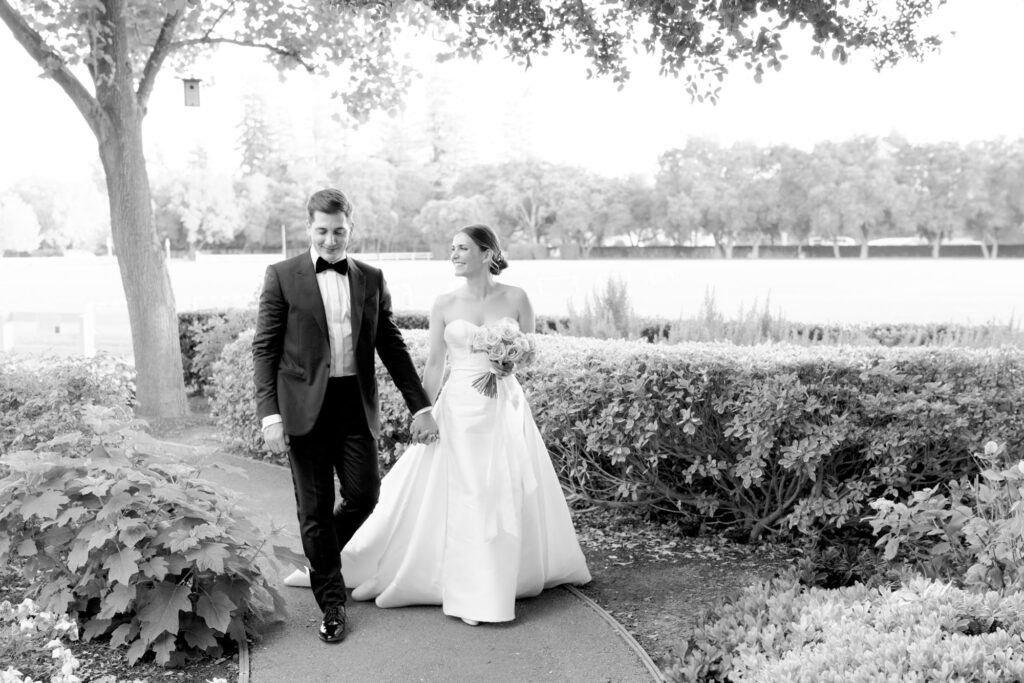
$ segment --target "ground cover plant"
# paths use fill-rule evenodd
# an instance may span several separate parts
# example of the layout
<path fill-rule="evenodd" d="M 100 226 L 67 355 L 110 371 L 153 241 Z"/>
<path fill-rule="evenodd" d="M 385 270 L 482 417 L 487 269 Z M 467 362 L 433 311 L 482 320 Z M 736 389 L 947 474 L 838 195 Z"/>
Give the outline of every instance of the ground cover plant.
<path fill-rule="evenodd" d="M 769 682 L 810 681 L 1007 681 L 1024 679 L 1024 647 L 1021 636 L 1024 625 L 1024 594 L 972 593 L 946 583 L 921 577 L 909 579 L 897 587 L 868 587 L 862 584 L 838 589 L 807 588 L 791 576 L 748 586 L 739 597 L 726 601 L 701 620 L 685 650 L 667 671 L 670 681 L 726 681 L 753 680 Z"/>

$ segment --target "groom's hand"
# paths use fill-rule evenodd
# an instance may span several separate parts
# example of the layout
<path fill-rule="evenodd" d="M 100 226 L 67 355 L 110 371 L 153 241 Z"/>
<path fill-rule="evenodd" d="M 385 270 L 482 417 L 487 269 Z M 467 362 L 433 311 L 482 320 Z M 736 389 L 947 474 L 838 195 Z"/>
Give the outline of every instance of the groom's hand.
<path fill-rule="evenodd" d="M 289 440 L 287 434 L 284 432 L 283 423 L 279 422 L 267 426 L 262 431 L 264 440 L 268 448 L 275 454 L 284 454 L 288 452 L 289 446 Z"/>
<path fill-rule="evenodd" d="M 411 432 L 414 442 L 429 443 L 435 441 L 439 435 L 439 429 L 430 411 L 426 411 L 414 417 L 411 427 Z"/>

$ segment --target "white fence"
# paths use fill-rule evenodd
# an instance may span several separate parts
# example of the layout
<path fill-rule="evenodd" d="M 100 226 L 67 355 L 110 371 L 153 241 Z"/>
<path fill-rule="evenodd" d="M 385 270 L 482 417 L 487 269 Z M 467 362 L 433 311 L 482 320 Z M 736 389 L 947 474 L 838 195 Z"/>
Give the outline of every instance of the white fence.
<path fill-rule="evenodd" d="M 37 355 L 75 356 L 93 356 L 99 351 L 108 352 L 129 359 L 133 356 L 127 312 L 117 307 L 87 304 L 81 311 L 0 311 L 0 352 L 7 353 L 13 352 Z"/>

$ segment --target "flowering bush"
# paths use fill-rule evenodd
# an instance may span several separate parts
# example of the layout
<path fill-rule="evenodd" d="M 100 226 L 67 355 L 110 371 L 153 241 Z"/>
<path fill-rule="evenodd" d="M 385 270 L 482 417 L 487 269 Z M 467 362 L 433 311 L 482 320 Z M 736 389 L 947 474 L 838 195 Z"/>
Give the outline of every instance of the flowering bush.
<path fill-rule="evenodd" d="M 43 611 L 32 599 L 26 599 L 16 606 L 7 601 L 0 602 L 0 660 L 5 663 L 12 662 L 36 675 L 45 674 L 52 683 L 79 683 L 81 679 L 75 673 L 79 663 L 61 640 L 74 641 L 78 639 L 78 625 L 66 615 Z M 8 665 L 5 670 L 0 670 L 0 683 L 32 683 L 34 679 L 14 666 Z"/>
<path fill-rule="evenodd" d="M 873 682 L 878 681 L 1024 681 L 1024 594 L 972 593 L 921 576 L 910 580 L 901 588 L 867 588 L 862 585 L 833 590 L 803 587 L 791 576 L 749 586 L 740 596 L 699 619 L 691 638 L 664 669 L 670 681 L 758 681 L 762 683 L 801 681 Z"/>

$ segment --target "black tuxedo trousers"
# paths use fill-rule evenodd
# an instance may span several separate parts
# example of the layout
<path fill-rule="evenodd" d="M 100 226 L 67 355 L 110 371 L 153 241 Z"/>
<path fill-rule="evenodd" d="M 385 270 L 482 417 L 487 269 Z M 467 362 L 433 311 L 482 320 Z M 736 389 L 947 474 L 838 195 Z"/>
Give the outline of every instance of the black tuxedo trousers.
<path fill-rule="evenodd" d="M 380 483 L 376 441 L 368 427 L 356 376 L 329 379 L 323 405 L 312 430 L 305 435 L 289 435 L 290 447 L 289 457 L 303 549 L 311 568 L 311 587 L 320 609 L 346 604 L 346 591 L 341 572 L 340 551 L 373 510 L 379 497 Z M 335 477 L 340 483 L 341 501 L 336 506 Z"/>

